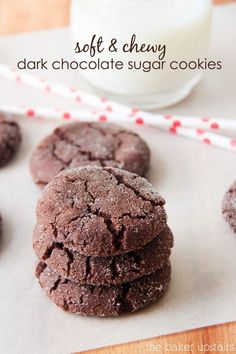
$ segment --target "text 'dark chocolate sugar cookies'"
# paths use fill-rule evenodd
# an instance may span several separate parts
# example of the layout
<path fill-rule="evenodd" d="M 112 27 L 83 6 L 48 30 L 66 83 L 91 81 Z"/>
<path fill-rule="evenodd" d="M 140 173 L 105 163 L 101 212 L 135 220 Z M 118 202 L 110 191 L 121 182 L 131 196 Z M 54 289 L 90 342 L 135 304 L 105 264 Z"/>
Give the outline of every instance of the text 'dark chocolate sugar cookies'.
<path fill-rule="evenodd" d="M 52 134 L 43 139 L 35 150 L 32 155 L 30 166 L 31 173 L 36 184 L 43 187 L 62 170 L 89 165 L 102 167 L 107 166 L 116 167 L 124 169 L 142 176 L 147 172 L 150 160 L 150 151 L 146 143 L 136 134 L 121 127 L 114 124 L 93 122 L 80 122 L 63 125 L 54 130 Z"/>
<path fill-rule="evenodd" d="M 170 270 L 169 259 L 173 242 L 173 235 L 166 223 L 165 202 L 147 180 L 135 174 L 116 168 L 87 166 L 62 172 L 53 179 L 44 190 L 37 206 L 37 223 L 34 231 L 33 242 L 34 250 L 40 261 L 37 267 L 36 274 L 41 285 L 46 291 L 49 296 L 57 305 L 70 312 L 86 315 L 103 316 L 116 316 L 125 312 L 132 312 L 147 306 L 162 296 L 166 289 L 170 279 Z"/>

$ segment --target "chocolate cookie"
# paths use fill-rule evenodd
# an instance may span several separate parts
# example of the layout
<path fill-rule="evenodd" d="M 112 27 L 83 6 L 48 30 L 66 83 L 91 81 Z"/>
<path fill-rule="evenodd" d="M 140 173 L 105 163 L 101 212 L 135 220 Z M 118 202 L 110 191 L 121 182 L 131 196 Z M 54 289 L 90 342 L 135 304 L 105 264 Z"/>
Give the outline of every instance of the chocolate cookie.
<path fill-rule="evenodd" d="M 0 213 L 0 239 L 2 235 L 2 218 Z"/>
<path fill-rule="evenodd" d="M 49 243 L 44 250 L 38 246 L 37 242 L 34 243 L 34 249 L 37 256 L 47 264 L 52 271 L 54 271 L 62 277 L 81 284 L 97 284 L 102 285 L 119 284 L 132 281 L 138 278 L 151 273 L 163 267 L 168 262 L 173 244 L 173 235 L 168 226 L 164 231 L 156 238 L 139 250 L 127 253 L 122 255 L 110 257 L 88 257 L 64 247 L 62 243 Z"/>
<path fill-rule="evenodd" d="M 236 181 L 235 181 L 225 195 L 224 199 L 223 200 L 222 209 L 223 215 L 226 221 L 234 232 L 236 233 Z"/>
<path fill-rule="evenodd" d="M 20 129 L 17 123 L 5 119 L 3 114 L 0 111 L 0 167 L 1 167 L 8 163 L 11 159 L 17 150 L 21 141 L 21 136 Z"/>
<path fill-rule="evenodd" d="M 61 170 L 89 165 L 96 166 L 111 166 L 121 168 L 136 173 L 140 175 L 144 175 L 148 168 L 150 160 L 150 151 L 146 143 L 135 133 L 113 124 L 89 122 L 91 123 L 80 122 L 61 126 L 54 130 L 52 134 L 44 138 L 33 153 L 30 165 L 30 169 L 35 183 L 43 187 L 55 177 Z"/>
<path fill-rule="evenodd" d="M 58 175 L 47 185 L 37 206 L 37 231 L 34 235 L 34 242 L 43 244 L 47 238 L 47 242 L 63 243 L 64 247 L 88 256 L 109 256 L 129 252 L 140 248 L 152 240 L 163 231 L 166 225 L 166 214 L 164 208 L 165 201 L 157 192 L 147 180 L 132 173 L 120 169 L 92 167 L 86 167 L 64 171 Z"/>
<path fill-rule="evenodd" d="M 36 275 L 39 279 L 40 284 L 44 289 L 53 302 L 66 311 L 77 314 L 89 316 L 118 316 L 123 313 L 128 312 L 133 312 L 139 310 L 148 306 L 160 298 L 165 292 L 169 283 L 171 270 L 169 263 L 156 272 L 133 281 L 134 282 L 108 286 L 80 285 L 67 279 L 64 279 L 48 268 L 45 263 L 41 262 L 37 265 Z"/>

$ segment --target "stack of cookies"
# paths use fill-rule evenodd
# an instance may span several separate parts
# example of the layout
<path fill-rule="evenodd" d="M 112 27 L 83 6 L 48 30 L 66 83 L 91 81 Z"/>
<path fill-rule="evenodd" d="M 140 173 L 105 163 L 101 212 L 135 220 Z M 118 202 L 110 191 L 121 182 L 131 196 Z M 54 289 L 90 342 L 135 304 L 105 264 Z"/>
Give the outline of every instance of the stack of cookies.
<path fill-rule="evenodd" d="M 145 307 L 157 300 L 165 293 L 170 279 L 170 266 L 169 259 L 173 242 L 173 235 L 166 223 L 165 202 L 147 180 L 135 174 L 117 168 L 107 167 L 91 167 L 87 166 L 64 171 L 57 175 L 45 188 L 37 207 L 37 222 L 34 232 L 33 244 L 35 252 L 39 259 L 36 274 L 41 285 L 53 302 L 65 310 L 73 313 L 94 316 L 117 316 L 125 312 L 132 312 Z"/>

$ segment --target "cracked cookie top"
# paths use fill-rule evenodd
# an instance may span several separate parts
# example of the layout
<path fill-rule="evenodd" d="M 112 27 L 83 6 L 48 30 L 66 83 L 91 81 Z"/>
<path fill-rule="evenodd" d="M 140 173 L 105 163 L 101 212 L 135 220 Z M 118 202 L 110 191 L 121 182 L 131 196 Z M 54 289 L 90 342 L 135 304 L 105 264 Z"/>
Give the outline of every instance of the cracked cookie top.
<path fill-rule="evenodd" d="M 87 165 L 104 167 L 109 166 L 121 168 L 136 173 L 141 176 L 145 174 L 148 168 L 150 160 L 150 151 L 146 143 L 135 133 L 124 129 L 114 124 L 91 122 L 81 122 L 63 125 L 54 130 L 52 134 L 43 139 L 33 153 L 31 158 L 30 169 L 35 183 L 43 187 L 55 176 L 63 170 Z"/>
<path fill-rule="evenodd" d="M 0 111 L 0 167 L 4 166 L 13 156 L 17 150 L 21 140 L 20 128 L 16 122 L 5 120 L 4 116 Z"/>
<path fill-rule="evenodd" d="M 236 233 L 236 180 L 230 187 L 226 194 L 225 194 L 222 205 L 222 212 L 225 219 L 228 224 L 235 233 Z"/>
<path fill-rule="evenodd" d="M 164 208 L 165 201 L 157 192 L 147 180 L 137 175 L 120 169 L 107 167 L 103 168 L 87 166 L 71 170 L 64 171 L 58 175 L 47 185 L 37 206 L 37 242 L 43 242 L 46 236 L 51 242 L 61 242 L 67 248 L 88 256 L 109 256 L 129 252 L 140 248 L 152 240 L 163 231 L 166 225 L 166 214 Z"/>
<path fill-rule="evenodd" d="M 167 289 L 171 275 L 171 267 L 169 262 L 162 268 L 155 272 L 137 279 L 131 282 L 115 285 L 106 286 L 102 285 L 82 285 L 62 277 L 52 271 L 44 262 L 39 262 L 36 268 L 36 275 L 42 288 L 44 289 L 51 300 L 64 310 L 76 314 L 81 314 L 87 316 L 118 316 L 124 313 L 137 311 L 150 305 L 162 297 Z"/>
<path fill-rule="evenodd" d="M 80 284 L 114 285 L 132 281 L 143 276 L 156 271 L 161 268 L 167 263 L 170 256 L 173 245 L 173 234 L 167 225 L 160 235 L 143 247 L 137 250 L 123 254 L 110 257 L 100 257 L 92 256 L 88 257 L 64 247 L 63 243 L 55 242 L 50 243 L 46 237 L 38 243 L 37 236 L 37 227 L 35 230 L 35 240 L 33 243 L 34 250 L 39 259 L 45 262 L 49 267 L 53 271 L 62 277 L 73 281 Z"/>

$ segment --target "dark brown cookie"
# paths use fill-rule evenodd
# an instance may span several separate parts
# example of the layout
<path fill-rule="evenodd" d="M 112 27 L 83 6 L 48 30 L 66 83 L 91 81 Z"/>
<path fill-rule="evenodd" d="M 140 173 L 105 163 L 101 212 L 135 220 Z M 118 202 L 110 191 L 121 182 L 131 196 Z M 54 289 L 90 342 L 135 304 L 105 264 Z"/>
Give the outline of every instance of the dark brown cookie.
<path fill-rule="evenodd" d="M 223 215 L 226 221 L 233 231 L 236 233 L 236 180 L 231 186 L 225 195 L 223 201 L 222 205 L 222 209 Z"/>
<path fill-rule="evenodd" d="M 37 256 L 47 264 L 51 270 L 59 274 L 62 278 L 66 278 L 75 282 L 82 284 L 114 285 L 132 281 L 138 278 L 151 273 L 161 268 L 168 262 L 173 244 L 173 234 L 167 226 L 164 231 L 156 238 L 139 250 L 127 253 L 122 255 L 110 257 L 89 257 L 81 255 L 77 252 L 65 248 L 62 243 L 49 243 L 45 249 L 39 248 L 37 242 L 34 243 L 34 248 Z"/>
<path fill-rule="evenodd" d="M 162 232 L 166 225 L 166 214 L 163 206 L 165 201 L 157 192 L 147 180 L 132 173 L 114 168 L 85 167 L 66 171 L 58 175 L 47 185 L 37 206 L 37 232 L 34 236 L 34 242 L 44 243 L 45 237 L 49 241 L 63 243 L 64 247 L 88 256 L 109 256 L 129 252 L 140 248 L 149 242 Z"/>
<path fill-rule="evenodd" d="M 148 306 L 160 298 L 165 292 L 169 283 L 171 270 L 169 263 L 156 272 L 138 279 L 132 282 L 119 285 L 102 286 L 86 285 L 80 285 L 67 279 L 64 279 L 48 268 L 45 263 L 41 262 L 37 265 L 36 275 L 39 279 L 40 284 L 44 289 L 53 302 L 66 311 L 77 314 L 89 316 L 118 316 L 123 313 L 128 312 L 133 312 L 139 310 Z"/>
<path fill-rule="evenodd" d="M 61 170 L 89 165 L 96 166 L 111 166 L 121 168 L 136 173 L 140 175 L 144 175 L 148 168 L 150 160 L 150 151 L 146 143 L 135 133 L 124 129 L 114 124 L 89 122 L 91 123 L 80 122 L 71 124 L 63 125 L 54 130 L 52 134 L 44 138 L 33 153 L 30 165 L 30 169 L 34 180 L 37 184 L 43 187 L 55 177 Z"/>
<path fill-rule="evenodd" d="M 17 123 L 12 121 L 8 120 L 5 119 L 3 114 L 0 111 L 0 167 L 1 167 L 8 163 L 11 159 L 17 150 L 20 144 L 21 140 L 21 136 L 20 129 Z"/>
<path fill-rule="evenodd" d="M 0 213 L 0 239 L 2 235 L 2 218 Z"/>

